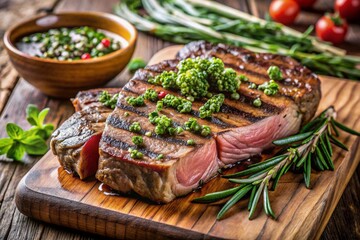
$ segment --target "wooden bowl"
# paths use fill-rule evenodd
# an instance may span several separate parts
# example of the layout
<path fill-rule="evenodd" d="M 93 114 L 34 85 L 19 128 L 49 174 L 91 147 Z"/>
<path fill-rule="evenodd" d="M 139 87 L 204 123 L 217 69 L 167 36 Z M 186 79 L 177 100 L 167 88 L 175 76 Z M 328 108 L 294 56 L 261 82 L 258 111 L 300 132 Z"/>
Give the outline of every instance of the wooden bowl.
<path fill-rule="evenodd" d="M 123 19 L 112 14 L 96 12 L 66 12 L 47 15 L 40 15 L 22 22 L 14 26 L 7 30 L 4 36 L 4 44 L 11 61 L 15 68 L 24 79 L 44 93 L 50 96 L 65 98 L 72 97 L 80 90 L 88 89 L 98 87 L 103 85 L 112 79 L 123 70 L 131 58 L 135 47 L 137 36 L 137 31 L 130 23 Z M 112 32 L 121 36 L 128 42 L 128 45 L 116 51 L 101 57 L 85 60 L 64 61 L 34 57 L 24 53 L 15 47 L 15 43 L 22 37 L 33 33 L 46 31 L 52 28 L 67 27 L 78 27 L 80 26 L 87 26 Z"/>

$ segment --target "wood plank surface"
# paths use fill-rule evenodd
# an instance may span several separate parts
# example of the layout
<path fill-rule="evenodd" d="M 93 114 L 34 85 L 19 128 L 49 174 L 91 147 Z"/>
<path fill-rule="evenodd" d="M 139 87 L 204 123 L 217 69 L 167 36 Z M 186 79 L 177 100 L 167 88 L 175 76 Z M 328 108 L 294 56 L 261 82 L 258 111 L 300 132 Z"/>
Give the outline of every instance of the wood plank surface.
<path fill-rule="evenodd" d="M 319 238 L 339 200 L 346 185 L 356 168 L 360 160 L 360 138 L 343 134 L 341 138 L 349 147 L 349 153 L 336 149 L 333 157 L 336 170 L 312 174 L 312 190 L 306 189 L 303 183 L 302 176 L 290 173 L 281 179 L 277 190 L 269 193 L 273 209 L 279 215 L 276 221 L 270 219 L 263 212 L 258 210 L 256 219 L 252 221 L 247 220 L 246 201 L 242 201 L 233 208 L 224 220 L 216 221 L 216 212 L 220 210 L 221 206 L 217 204 L 211 205 L 190 203 L 192 199 L 213 191 L 219 191 L 230 185 L 227 180 L 217 177 L 207 184 L 200 190 L 164 205 L 159 205 L 131 196 L 111 196 L 103 194 L 99 189 L 100 183 L 95 180 L 84 182 L 66 173 L 59 165 L 56 157 L 50 152 L 34 166 L 19 184 L 16 200 L 17 205 L 20 211 L 29 216 L 51 223 L 56 224 L 115 238 L 137 239 L 152 238 L 160 239 L 164 238 L 217 239 L 315 239 Z M 360 130 L 360 94 L 360 83 L 321 76 L 323 97 L 320 103 L 319 112 L 332 104 L 338 111 L 338 120 L 355 129 Z M 153 57 L 149 64 L 173 58 L 180 46 L 173 46 L 162 50 Z M 340 95 L 340 91 L 347 91 L 348 95 Z"/>
<path fill-rule="evenodd" d="M 3 158 L 0 163 L 0 239 L 92 239 L 96 236 L 54 226 L 35 221 L 21 214 L 16 208 L 14 202 L 15 189 L 19 181 L 40 158 L 26 157 L 24 164 L 7 162 Z M 5 137 L 4 127 L 7 122 L 14 122 L 24 127 L 28 127 L 25 118 L 25 108 L 28 103 L 34 103 L 41 107 L 47 106 L 52 109 L 48 120 L 57 126 L 74 112 L 69 101 L 61 101 L 47 98 L 23 80 L 19 81 L 19 77 L 10 64 L 0 41 L 0 137 Z M 111 12 L 113 4 L 117 2 L 116 0 L 97 1 L 93 0 L 27 0 L 2 0 L 0 4 L 0 38 L 10 25 L 40 11 L 47 10 L 63 11 L 67 10 L 80 11 L 93 10 Z M 359 180 L 360 172 L 359 166 L 345 191 L 323 234 L 321 239 L 360 239 L 360 201 L 358 192 L 360 188 Z M 140 32 L 135 55 L 148 61 L 155 52 L 171 44 L 142 33 Z M 250 0 L 246 1 L 237 1 L 227 0 L 227 4 L 252 13 L 258 12 L 261 17 L 265 14 L 269 1 Z M 352 24 L 347 42 L 342 46 L 352 54 L 360 54 L 360 25 Z M 318 11 L 302 12 L 300 18 L 295 27 L 303 28 L 307 24 L 312 23 L 306 16 L 313 16 L 312 21 L 320 16 Z M 123 71 L 115 80 L 111 82 L 109 86 L 121 86 L 129 79 L 130 75 L 127 71 Z M 318 0 L 317 9 L 329 8 L 332 1 Z M 202 218 L 207 218 L 212 214 L 207 209 Z M 206 226 L 196 225 L 196 229 L 201 229 Z M 154 214 L 151 210 L 148 214 Z"/>

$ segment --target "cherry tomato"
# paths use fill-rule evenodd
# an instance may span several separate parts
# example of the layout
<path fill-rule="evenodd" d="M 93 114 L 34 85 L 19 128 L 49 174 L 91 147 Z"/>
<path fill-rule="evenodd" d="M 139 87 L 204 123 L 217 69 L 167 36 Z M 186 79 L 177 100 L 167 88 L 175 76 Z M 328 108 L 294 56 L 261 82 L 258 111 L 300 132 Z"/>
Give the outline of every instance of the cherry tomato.
<path fill-rule="evenodd" d="M 159 91 L 158 97 L 159 99 L 163 99 L 168 93 L 167 93 L 163 91 L 161 91 L 160 93 Z"/>
<path fill-rule="evenodd" d="M 349 20 L 353 20 L 357 18 L 360 18 L 360 0 L 336 0 L 334 8 L 338 12 L 341 17 Z"/>
<path fill-rule="evenodd" d="M 275 21 L 283 24 L 288 25 L 292 24 L 297 16 L 300 10 L 300 8 L 297 2 L 293 0 L 274 0 L 270 5 L 269 11 L 271 18 Z"/>
<path fill-rule="evenodd" d="M 317 0 L 295 0 L 299 5 L 301 8 L 310 8 L 314 5 Z"/>
<path fill-rule="evenodd" d="M 85 53 L 81 55 L 81 59 L 83 60 L 92 58 L 91 57 L 91 55 L 89 53 Z"/>
<path fill-rule="evenodd" d="M 101 41 L 102 45 L 106 48 L 108 48 L 109 47 L 111 43 L 109 39 L 105 38 L 104 37 Z"/>
<path fill-rule="evenodd" d="M 346 20 L 342 19 L 336 14 L 330 15 L 331 14 L 326 14 L 316 22 L 316 33 L 318 37 L 322 40 L 331 42 L 334 44 L 338 44 L 344 41 L 348 28 L 348 26 Z"/>

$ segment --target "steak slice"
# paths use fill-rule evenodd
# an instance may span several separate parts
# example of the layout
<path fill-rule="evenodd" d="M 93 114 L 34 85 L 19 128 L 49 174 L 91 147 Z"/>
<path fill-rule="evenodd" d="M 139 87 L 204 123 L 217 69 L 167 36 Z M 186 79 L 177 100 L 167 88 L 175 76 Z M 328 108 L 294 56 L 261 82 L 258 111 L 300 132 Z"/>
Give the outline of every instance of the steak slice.
<path fill-rule="evenodd" d="M 112 109 L 105 106 L 98 101 L 99 96 L 102 91 L 106 90 L 112 95 L 120 91 L 120 89 L 112 88 L 107 89 L 95 89 L 87 91 L 79 92 L 73 102 L 76 112 L 57 129 L 52 135 L 50 146 L 54 154 L 58 156 L 58 159 L 62 167 L 67 171 L 77 175 L 82 179 L 95 175 L 98 165 L 99 153 L 98 151 L 100 138 L 105 125 L 105 121 L 107 117 L 112 111 Z"/>
<path fill-rule="evenodd" d="M 106 126 L 100 142 L 100 150 L 99 169 L 95 177 L 115 190 L 126 192 L 134 191 L 142 196 L 157 202 L 169 202 L 177 197 L 188 193 L 217 174 L 217 170 L 223 166 L 230 165 L 260 153 L 265 149 L 272 147 L 272 141 L 295 133 L 299 130 L 301 124 L 309 120 L 316 110 L 320 97 L 320 83 L 316 76 L 292 59 L 274 55 L 264 54 L 257 54 L 238 48 L 228 47 L 224 45 L 213 45 L 202 42 L 197 42 L 185 46 L 178 54 L 177 59 L 164 61 L 137 71 L 134 77 L 124 87 L 120 94 L 117 106 L 107 119 Z M 280 92 L 273 96 L 267 96 L 261 91 L 247 88 L 249 83 L 242 83 L 238 91 L 240 95 L 240 100 L 233 100 L 226 98 L 219 112 L 213 114 L 210 119 L 199 119 L 199 108 L 204 104 L 206 100 L 194 101 L 192 107 L 192 112 L 185 114 L 181 114 L 170 108 L 164 108 L 160 113 L 171 118 L 176 126 L 181 126 L 191 117 L 196 118 L 200 125 L 208 125 L 212 131 L 212 137 L 203 138 L 186 131 L 181 135 L 163 137 L 155 134 L 149 137 L 145 136 L 145 132 L 154 130 L 154 126 L 147 120 L 148 114 L 156 109 L 156 104 L 145 100 L 145 106 L 135 108 L 127 104 L 125 98 L 129 96 L 139 96 L 150 88 L 156 91 L 164 91 L 163 87 L 150 84 L 147 80 L 162 72 L 171 70 L 176 71 L 176 66 L 180 59 L 197 56 L 204 57 L 216 56 L 222 59 L 227 67 L 231 67 L 239 73 L 244 74 L 254 83 L 260 84 L 269 80 L 266 71 L 270 65 L 279 66 L 285 78 L 280 84 Z M 131 159 L 127 148 L 136 148 L 130 139 L 136 135 L 142 135 L 144 140 L 144 147 L 137 149 L 144 154 L 144 159 Z M 129 131 L 129 125 L 135 121 L 140 123 L 142 131 L 136 134 Z M 261 107 L 253 107 L 253 101 L 260 96 L 262 103 Z M 186 139 L 194 139 L 196 143 L 195 147 L 186 145 Z M 165 90 L 171 94 L 180 96 L 178 92 Z M 161 153 L 166 157 L 161 160 L 156 159 Z M 131 114 L 125 118 L 125 112 Z"/>

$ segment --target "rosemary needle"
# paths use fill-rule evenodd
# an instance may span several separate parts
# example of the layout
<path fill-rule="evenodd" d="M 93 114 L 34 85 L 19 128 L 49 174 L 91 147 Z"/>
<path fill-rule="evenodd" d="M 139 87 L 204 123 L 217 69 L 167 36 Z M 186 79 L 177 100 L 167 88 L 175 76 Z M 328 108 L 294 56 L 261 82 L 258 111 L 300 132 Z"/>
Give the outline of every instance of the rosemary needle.
<path fill-rule="evenodd" d="M 311 183 L 311 171 L 314 169 L 322 171 L 327 170 L 334 170 L 334 165 L 331 158 L 333 154 L 332 144 L 345 150 L 349 150 L 337 137 L 339 133 L 338 129 L 354 135 L 360 136 L 360 133 L 342 124 L 335 120 L 336 113 L 333 107 L 329 107 L 323 111 L 320 115 L 307 124 L 295 135 L 281 139 L 275 140 L 273 144 L 284 146 L 282 153 L 262 162 L 250 165 L 247 169 L 233 174 L 222 176 L 231 182 L 239 184 L 238 186 L 230 189 L 208 194 L 202 197 L 193 199 L 193 202 L 204 203 L 215 202 L 221 199 L 230 198 L 224 205 L 217 215 L 217 219 L 222 219 L 228 210 L 243 198 L 249 195 L 248 211 L 249 209 L 249 219 L 253 219 L 258 204 L 262 195 L 263 198 L 263 207 L 266 214 L 276 220 L 275 214 L 271 208 L 270 199 L 268 192 L 269 188 L 275 190 L 280 178 L 288 171 L 293 168 L 302 173 L 304 177 L 305 186 L 310 189 Z"/>

